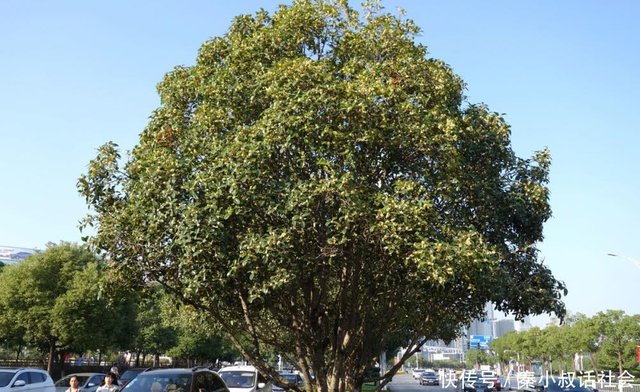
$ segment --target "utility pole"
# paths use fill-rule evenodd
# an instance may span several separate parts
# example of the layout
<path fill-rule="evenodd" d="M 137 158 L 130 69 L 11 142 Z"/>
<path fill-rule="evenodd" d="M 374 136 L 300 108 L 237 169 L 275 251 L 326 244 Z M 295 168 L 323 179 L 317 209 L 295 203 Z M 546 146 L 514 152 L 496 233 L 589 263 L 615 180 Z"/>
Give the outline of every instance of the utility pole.
<path fill-rule="evenodd" d="M 633 263 L 636 267 L 640 269 L 640 261 L 627 256 L 613 253 L 609 253 L 606 255 L 613 257 L 618 257 L 623 258 Z"/>

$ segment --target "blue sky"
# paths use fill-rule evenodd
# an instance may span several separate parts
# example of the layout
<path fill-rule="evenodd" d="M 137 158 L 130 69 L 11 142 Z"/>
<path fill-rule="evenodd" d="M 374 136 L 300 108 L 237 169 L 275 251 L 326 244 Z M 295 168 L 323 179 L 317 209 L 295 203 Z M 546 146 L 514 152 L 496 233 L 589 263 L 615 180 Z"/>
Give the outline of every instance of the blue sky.
<path fill-rule="evenodd" d="M 512 143 L 519 156 L 530 156 L 534 151 L 548 146 L 552 153 L 551 202 L 554 216 L 545 227 L 545 242 L 541 244 L 542 256 L 558 278 L 566 282 L 571 293 L 564 299 L 570 311 L 591 314 L 608 309 L 621 309 L 630 314 L 640 314 L 640 303 L 634 294 L 640 280 L 640 267 L 622 257 L 607 257 L 609 252 L 640 260 L 638 196 L 639 192 L 638 149 L 640 144 L 637 95 L 640 90 L 639 3 L 635 1 L 463 1 L 388 1 L 382 2 L 390 11 L 401 5 L 423 30 L 418 40 L 429 47 L 430 56 L 445 60 L 467 82 L 469 102 L 485 102 L 492 110 L 503 114 L 512 127 Z M 43 248 L 48 241 L 81 241 L 77 223 L 87 210 L 74 185 L 101 144 L 111 139 L 125 149 L 133 148 L 153 109 L 160 104 L 154 87 L 173 66 L 193 64 L 199 46 L 207 39 L 224 33 L 235 15 L 254 12 L 261 6 L 272 12 L 280 1 L 110 1 L 106 2 L 5 0 L 0 3 L 0 246 Z"/>

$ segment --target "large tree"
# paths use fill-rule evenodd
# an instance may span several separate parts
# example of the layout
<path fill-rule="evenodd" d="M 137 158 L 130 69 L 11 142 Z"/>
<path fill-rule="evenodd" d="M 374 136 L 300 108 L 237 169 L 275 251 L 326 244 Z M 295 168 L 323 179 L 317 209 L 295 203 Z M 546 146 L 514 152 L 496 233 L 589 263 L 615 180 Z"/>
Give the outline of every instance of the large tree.
<path fill-rule="evenodd" d="M 358 390 L 364 374 L 391 338 L 408 336 L 405 360 L 427 339 L 454 339 L 462 326 L 481 314 L 487 301 L 518 316 L 548 312 L 565 313 L 561 297 L 566 288 L 537 257 L 543 224 L 550 216 L 547 183 L 550 158 L 546 149 L 525 160 L 516 156 L 510 145 L 510 128 L 503 118 L 483 105 L 465 101 L 464 82 L 442 61 L 428 57 L 426 47 L 415 42 L 419 29 L 411 20 L 389 14 L 373 3 L 360 13 L 342 1 L 298 0 L 270 15 L 265 11 L 237 17 L 225 35 L 208 40 L 200 49 L 195 66 L 175 68 L 158 86 L 161 103 L 123 166 L 116 143 L 104 144 L 78 184 L 92 210 L 85 223 L 95 228 L 92 244 L 106 251 L 125 277 L 138 277 L 139 282 L 158 281 L 185 302 L 212 318 L 250 361 L 267 374 L 276 373 L 264 354 L 276 352 L 299 365 L 308 384 L 318 391 Z M 403 362 L 389 371 L 380 389 Z"/>

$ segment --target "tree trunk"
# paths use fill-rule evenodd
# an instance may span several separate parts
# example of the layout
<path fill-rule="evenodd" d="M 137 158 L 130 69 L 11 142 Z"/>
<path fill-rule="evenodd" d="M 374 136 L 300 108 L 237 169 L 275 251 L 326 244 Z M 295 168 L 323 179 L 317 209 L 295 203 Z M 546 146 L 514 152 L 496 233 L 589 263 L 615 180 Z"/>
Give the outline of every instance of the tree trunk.
<path fill-rule="evenodd" d="M 623 361 L 622 352 L 618 352 L 617 355 L 618 359 L 619 371 L 619 373 L 617 374 L 622 375 L 624 370 L 623 367 Z"/>
<path fill-rule="evenodd" d="M 47 372 L 51 374 L 52 369 L 53 365 L 53 361 L 55 353 L 55 344 L 50 342 L 49 345 L 49 349 L 47 365 Z"/>
<path fill-rule="evenodd" d="M 21 343 L 20 345 L 19 343 L 18 348 L 16 354 L 16 363 L 19 360 L 20 354 L 22 347 Z"/>

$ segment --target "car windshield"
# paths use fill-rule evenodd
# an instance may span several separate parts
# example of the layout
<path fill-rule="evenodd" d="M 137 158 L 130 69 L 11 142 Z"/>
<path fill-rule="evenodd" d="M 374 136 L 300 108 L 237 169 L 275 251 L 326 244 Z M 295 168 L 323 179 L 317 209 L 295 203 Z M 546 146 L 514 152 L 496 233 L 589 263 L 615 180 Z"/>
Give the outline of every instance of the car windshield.
<path fill-rule="evenodd" d="M 423 377 L 434 377 L 436 376 L 435 372 L 426 372 L 426 371 L 422 373 Z"/>
<path fill-rule="evenodd" d="M 124 392 L 189 392 L 191 385 L 191 374 L 183 373 L 161 372 L 163 373 L 140 373 L 131 380 L 122 390 Z"/>
<path fill-rule="evenodd" d="M 291 383 L 296 384 L 297 382 L 297 374 L 289 373 L 285 373 L 287 374 L 281 374 L 281 376 Z"/>
<path fill-rule="evenodd" d="M 3 371 L 1 372 L 0 373 L 0 387 L 4 387 L 8 385 L 12 379 L 15 373 L 16 372 Z"/>
<path fill-rule="evenodd" d="M 249 371 L 222 371 L 218 373 L 224 381 L 228 388 L 252 388 L 254 385 L 255 376 L 255 372 Z"/>
<path fill-rule="evenodd" d="M 55 384 L 56 387 L 70 387 L 70 380 L 72 376 L 67 376 L 57 381 Z M 75 376 L 78 380 L 78 382 L 79 386 L 83 386 L 87 381 L 89 377 L 90 376 L 85 376 L 77 375 Z"/>
<path fill-rule="evenodd" d="M 142 372 L 142 369 L 130 370 L 132 369 L 125 371 L 120 378 L 121 381 L 128 381 L 132 379 Z"/>

